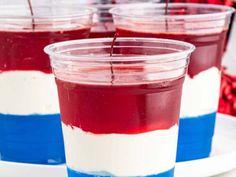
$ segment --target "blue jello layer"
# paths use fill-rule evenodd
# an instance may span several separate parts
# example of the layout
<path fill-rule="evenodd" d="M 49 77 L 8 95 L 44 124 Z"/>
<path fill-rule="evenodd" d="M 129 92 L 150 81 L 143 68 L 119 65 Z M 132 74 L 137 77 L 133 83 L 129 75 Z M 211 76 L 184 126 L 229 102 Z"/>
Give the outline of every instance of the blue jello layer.
<path fill-rule="evenodd" d="M 205 158 L 209 156 L 211 151 L 212 140 L 214 133 L 215 122 L 216 116 L 216 112 L 213 113 L 195 117 L 188 117 L 182 118 L 180 119 L 179 132 L 178 146 L 177 153 L 177 162 L 191 160 Z"/>
<path fill-rule="evenodd" d="M 69 169 L 71 168 L 67 168 L 68 173 L 68 177 L 110 177 L 113 175 L 93 175 L 77 172 L 76 171 Z M 174 177 L 174 168 L 170 170 L 159 174 L 154 175 L 150 175 L 146 177 Z M 138 175 L 137 177 L 139 177 Z"/>
<path fill-rule="evenodd" d="M 18 162 L 28 163 L 47 164 L 57 164 L 65 162 L 64 149 L 60 118 L 59 114 L 49 115 L 29 115 L 25 116 L 0 114 L 0 160 Z"/>

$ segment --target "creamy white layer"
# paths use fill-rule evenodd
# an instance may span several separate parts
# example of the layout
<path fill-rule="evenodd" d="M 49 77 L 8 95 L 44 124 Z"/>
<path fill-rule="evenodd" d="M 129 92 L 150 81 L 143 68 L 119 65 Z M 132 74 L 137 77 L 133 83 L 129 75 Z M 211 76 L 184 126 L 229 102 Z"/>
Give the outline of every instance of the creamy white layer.
<path fill-rule="evenodd" d="M 180 117 L 182 118 L 192 116 L 197 116 L 206 114 L 211 113 L 217 110 L 220 90 L 220 71 L 215 67 L 210 68 L 210 69 L 203 71 L 192 78 L 191 78 L 187 75 L 183 86 L 183 90 L 181 104 L 181 110 Z"/>
<path fill-rule="evenodd" d="M 96 134 L 85 132 L 79 128 L 75 127 L 67 126 L 63 123 L 63 132 L 65 144 L 67 166 L 73 170 L 89 174 L 108 174 L 116 176 L 144 176 L 162 173 L 171 169 L 174 168 L 176 155 L 177 136 L 178 132 L 178 126 L 176 125 L 166 130 L 159 130 L 138 134 Z"/>
<path fill-rule="evenodd" d="M 48 74 L 38 71 L 9 71 L 0 73 L 0 113 L 7 114 L 25 115 L 32 114 L 52 114 L 59 113 L 58 97 L 57 92 L 56 86 L 53 74 Z"/>

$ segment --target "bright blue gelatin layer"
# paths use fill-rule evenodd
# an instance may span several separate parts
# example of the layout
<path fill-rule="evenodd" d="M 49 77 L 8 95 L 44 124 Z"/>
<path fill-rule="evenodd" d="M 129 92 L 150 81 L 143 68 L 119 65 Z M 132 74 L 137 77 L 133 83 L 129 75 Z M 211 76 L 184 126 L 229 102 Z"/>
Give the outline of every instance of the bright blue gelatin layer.
<path fill-rule="evenodd" d="M 64 149 L 60 118 L 59 114 L 49 115 L 29 115 L 25 116 L 11 115 L 0 114 L 0 160 L 18 162 L 26 163 L 49 164 L 59 164 L 65 162 Z"/>
<path fill-rule="evenodd" d="M 212 139 L 214 134 L 215 120 L 216 116 L 216 112 L 213 113 L 195 117 L 188 117 L 182 118 L 180 119 L 179 134 L 178 144 L 177 155 L 177 162 L 191 160 L 204 158 L 209 157 L 211 151 Z"/>
<path fill-rule="evenodd" d="M 110 177 L 113 175 L 105 175 L 107 174 L 101 175 L 93 175 L 77 172 L 76 171 L 69 169 L 71 168 L 67 168 L 68 173 L 68 177 Z M 159 174 L 154 175 L 150 175 L 146 177 L 174 177 L 174 168 L 170 170 Z M 138 175 L 137 177 L 139 177 Z"/>

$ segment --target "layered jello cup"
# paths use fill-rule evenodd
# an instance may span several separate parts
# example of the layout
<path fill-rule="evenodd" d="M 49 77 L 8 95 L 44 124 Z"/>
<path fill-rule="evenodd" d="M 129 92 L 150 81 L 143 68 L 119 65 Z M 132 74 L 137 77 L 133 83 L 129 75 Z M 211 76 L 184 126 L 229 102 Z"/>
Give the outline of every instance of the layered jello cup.
<path fill-rule="evenodd" d="M 69 6 L 52 6 L 48 5 L 40 6 L 34 6 L 33 9 L 34 16 L 32 17 L 28 6 L 18 5 L 14 6 L 2 5 L 0 8 L 0 160 L 8 161 L 32 163 L 47 164 L 56 164 L 65 162 L 63 141 L 60 121 L 57 91 L 48 56 L 44 53 L 43 48 L 47 45 L 55 42 L 73 39 L 84 38 L 88 38 L 92 23 L 93 9 L 89 8 L 81 8 Z"/>
<path fill-rule="evenodd" d="M 116 27 L 118 36 L 133 37 L 158 37 L 185 41 L 195 45 L 196 49 L 191 56 L 189 68 L 183 88 L 183 95 L 181 104 L 180 125 L 177 157 L 177 161 L 182 161 L 201 158 L 208 157 L 211 151 L 212 139 L 214 132 L 215 121 L 219 95 L 220 81 L 221 60 L 224 49 L 226 36 L 230 20 L 231 15 L 235 10 L 230 7 L 217 5 L 197 4 L 182 4 L 174 3 L 169 5 L 166 12 L 166 4 L 161 4 L 122 6 L 111 9 Z"/>
<path fill-rule="evenodd" d="M 118 38 L 114 44 L 113 51 L 111 48 L 112 38 L 100 38 L 96 39 L 70 41 L 49 45 L 45 50 L 50 56 L 51 60 L 51 64 L 55 74 L 59 97 L 66 156 L 69 177 L 92 176 L 144 176 L 173 177 L 175 163 L 180 105 L 182 85 L 188 64 L 188 59 L 190 54 L 194 48 L 192 44 L 172 40 L 141 38 Z"/>

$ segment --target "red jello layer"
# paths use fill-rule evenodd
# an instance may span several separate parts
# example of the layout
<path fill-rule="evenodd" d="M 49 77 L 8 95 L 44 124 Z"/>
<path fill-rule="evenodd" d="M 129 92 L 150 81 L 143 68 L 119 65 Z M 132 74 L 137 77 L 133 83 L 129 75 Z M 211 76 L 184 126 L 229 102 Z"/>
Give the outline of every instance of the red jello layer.
<path fill-rule="evenodd" d="M 168 129 L 178 123 L 180 102 L 183 78 L 177 80 L 168 82 L 131 85 L 90 85 L 67 82 L 57 79 L 57 83 L 59 96 L 62 121 L 66 125 L 78 127 L 85 131 L 100 134 L 116 133 L 125 134 L 133 134 L 162 129 Z"/>
<path fill-rule="evenodd" d="M 62 31 L 64 30 L 58 31 L 33 31 L 29 32 L 19 31 L 0 31 L 0 72 L 11 70 L 38 70 L 47 73 L 51 73 L 50 63 L 48 57 L 43 50 L 46 45 L 56 42 L 68 40 L 87 38 L 89 37 L 90 28 L 81 28 L 79 29 L 68 30 Z"/>
<path fill-rule="evenodd" d="M 150 33 L 133 31 L 121 28 L 117 28 L 117 32 L 119 37 L 150 37 L 161 38 L 179 40 L 191 43 L 195 45 L 196 46 L 196 50 L 192 53 L 190 60 L 191 61 L 189 67 L 188 74 L 192 77 L 205 70 L 210 68 L 214 66 L 220 69 L 221 67 L 221 61 L 224 49 L 227 31 L 223 31 L 219 33 L 205 34 L 192 34 L 170 33 Z"/>
<path fill-rule="evenodd" d="M 99 38 L 110 37 L 114 37 L 115 33 L 115 31 L 95 31 L 90 33 L 90 38 Z"/>

